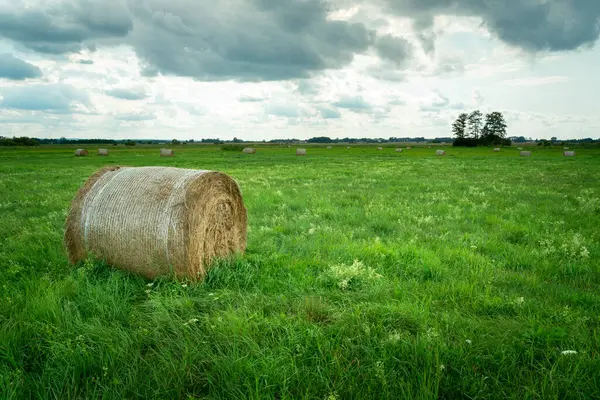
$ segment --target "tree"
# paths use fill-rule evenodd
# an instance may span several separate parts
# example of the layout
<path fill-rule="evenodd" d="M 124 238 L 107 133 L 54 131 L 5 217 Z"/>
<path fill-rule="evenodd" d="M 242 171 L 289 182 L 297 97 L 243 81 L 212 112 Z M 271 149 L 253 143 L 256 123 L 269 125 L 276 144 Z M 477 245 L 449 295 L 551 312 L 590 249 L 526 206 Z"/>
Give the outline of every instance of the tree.
<path fill-rule="evenodd" d="M 471 138 L 477 139 L 480 137 L 482 120 L 482 113 L 478 110 L 474 110 L 468 117 L 467 123 L 468 129 L 468 133 Z"/>
<path fill-rule="evenodd" d="M 172 139 L 171 144 L 173 145 L 177 145 L 181 142 L 180 141 L 176 139 Z"/>
<path fill-rule="evenodd" d="M 461 113 L 453 124 L 452 127 L 452 131 L 456 138 L 461 139 L 465 138 L 465 130 L 467 126 L 467 122 L 468 116 L 466 113 Z"/>
<path fill-rule="evenodd" d="M 506 138 L 506 131 L 507 125 L 504 118 L 503 113 L 495 111 L 486 115 L 486 120 L 485 125 L 482 131 L 482 137 L 488 139 L 502 139 Z"/>

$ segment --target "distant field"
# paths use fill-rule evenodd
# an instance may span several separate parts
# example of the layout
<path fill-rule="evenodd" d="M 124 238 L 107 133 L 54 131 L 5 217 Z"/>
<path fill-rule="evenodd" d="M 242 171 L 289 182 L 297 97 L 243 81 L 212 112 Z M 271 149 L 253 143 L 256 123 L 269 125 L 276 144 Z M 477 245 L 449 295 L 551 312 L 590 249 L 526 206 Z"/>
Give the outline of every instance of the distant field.
<path fill-rule="evenodd" d="M 74 158 L 74 146 L 0 150 L 0 399 L 109 399 L 134 398 L 187 399 L 196 398 L 417 399 L 600 399 L 600 150 L 575 149 L 577 157 L 563 158 L 561 148 L 533 150 L 532 158 L 520 158 L 515 147 L 501 150 L 446 148 L 447 157 L 436 157 L 434 148 L 419 147 L 397 154 L 391 145 L 378 152 L 375 147 L 258 146 L 254 155 L 222 150 L 220 146 L 173 146 L 175 158 L 158 158 L 159 145 L 127 148 L 109 146 L 109 157 L 95 156 L 98 146 L 86 146 L 91 156 Z M 248 250 L 244 257 L 213 267 L 204 283 L 186 285 L 163 279 L 151 282 L 91 260 L 74 268 L 67 263 L 62 244 L 64 221 L 72 197 L 89 175 L 107 163 L 134 166 L 161 165 L 224 171 L 240 182 L 249 216 Z M 308 148 L 308 156 L 295 157 L 295 147 Z"/>

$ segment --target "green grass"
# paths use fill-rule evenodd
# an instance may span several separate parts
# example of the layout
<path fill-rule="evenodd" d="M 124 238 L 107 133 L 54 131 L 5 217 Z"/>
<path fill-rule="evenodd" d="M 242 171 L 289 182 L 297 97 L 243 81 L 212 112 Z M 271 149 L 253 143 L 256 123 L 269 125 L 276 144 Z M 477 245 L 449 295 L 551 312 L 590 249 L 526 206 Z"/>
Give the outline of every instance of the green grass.
<path fill-rule="evenodd" d="M 176 146 L 174 158 L 158 158 L 158 147 L 110 148 L 111 156 L 74 158 L 72 148 L 55 146 L 35 149 L 0 149 L 0 398 L 81 399 L 161 398 L 394 399 L 600 399 L 600 150 L 577 150 L 576 158 L 564 158 L 558 149 L 534 149 L 532 158 L 519 158 L 517 149 L 447 149 L 447 157 L 435 157 L 435 149 L 418 148 L 398 154 L 390 146 L 379 152 L 373 147 L 308 148 L 307 157 L 296 157 L 294 147 L 260 147 L 254 156 L 223 150 L 218 146 Z M 225 171 L 240 182 L 249 216 L 248 249 L 244 257 L 214 266 L 204 283 L 187 285 L 164 279 L 151 282 L 93 261 L 74 267 L 67 263 L 62 244 L 64 222 L 71 198 L 90 174 L 105 164 L 162 165 Z"/>

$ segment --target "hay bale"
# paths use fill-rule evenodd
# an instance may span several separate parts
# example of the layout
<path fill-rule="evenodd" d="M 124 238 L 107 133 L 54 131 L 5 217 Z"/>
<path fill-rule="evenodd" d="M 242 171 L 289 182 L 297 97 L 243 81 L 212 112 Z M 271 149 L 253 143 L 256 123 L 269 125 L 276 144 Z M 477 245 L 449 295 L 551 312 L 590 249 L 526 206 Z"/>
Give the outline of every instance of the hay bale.
<path fill-rule="evenodd" d="M 436 150 L 436 155 L 439 156 L 445 156 L 446 154 L 447 153 L 443 150 Z"/>
<path fill-rule="evenodd" d="M 500 152 L 501 149 L 499 148 L 494 148 L 493 151 L 496 152 Z"/>
<path fill-rule="evenodd" d="M 409 150 L 413 147 L 407 146 L 409 147 L 406 147 L 407 150 Z"/>
<path fill-rule="evenodd" d="M 348 146 L 345 148 L 349 149 L 352 147 Z"/>
<path fill-rule="evenodd" d="M 86 156 L 88 155 L 88 151 L 84 149 L 78 149 L 76 150 L 75 151 L 75 156 L 79 157 L 82 156 Z"/>
<path fill-rule="evenodd" d="M 428 146 L 428 148 L 431 148 L 433 146 Z"/>
<path fill-rule="evenodd" d="M 383 150 L 383 147 L 378 147 L 377 150 L 379 151 Z"/>
<path fill-rule="evenodd" d="M 232 178 L 222 172 L 164 167 L 105 167 L 91 176 L 73 199 L 67 219 L 64 240 L 70 263 L 76 263 L 91 254 L 118 268 L 137 273 L 151 279 L 173 272 L 177 278 L 201 279 L 214 257 L 225 257 L 235 252 L 245 252 L 247 225 L 247 214 L 239 186 Z"/>
<path fill-rule="evenodd" d="M 520 156 L 525 157 L 530 157 L 531 155 L 531 151 L 521 151 L 520 154 Z"/>
<path fill-rule="evenodd" d="M 296 155 L 299 156 L 303 156 L 307 154 L 306 149 L 302 149 L 298 148 L 296 151 Z"/>
<path fill-rule="evenodd" d="M 575 156 L 575 152 L 573 151 L 564 151 L 563 154 L 565 157 L 573 157 Z"/>
<path fill-rule="evenodd" d="M 404 150 L 401 148 L 396 148 L 395 151 L 397 152 L 401 152 Z"/>
<path fill-rule="evenodd" d="M 99 148 L 98 151 L 98 155 L 103 156 L 107 156 L 108 154 L 108 149 L 104 148 Z"/>
<path fill-rule="evenodd" d="M 174 155 L 174 153 L 172 149 L 168 149 L 162 148 L 160 150 L 160 156 L 163 157 L 173 157 Z"/>
<path fill-rule="evenodd" d="M 332 146 L 327 146 L 327 149 L 332 149 Z"/>
<path fill-rule="evenodd" d="M 517 150 L 523 150 L 523 148 L 522 147 L 518 147 Z"/>
<path fill-rule="evenodd" d="M 250 154 L 254 154 L 256 153 L 256 149 L 252 148 L 244 148 L 243 151 L 243 153 Z"/>

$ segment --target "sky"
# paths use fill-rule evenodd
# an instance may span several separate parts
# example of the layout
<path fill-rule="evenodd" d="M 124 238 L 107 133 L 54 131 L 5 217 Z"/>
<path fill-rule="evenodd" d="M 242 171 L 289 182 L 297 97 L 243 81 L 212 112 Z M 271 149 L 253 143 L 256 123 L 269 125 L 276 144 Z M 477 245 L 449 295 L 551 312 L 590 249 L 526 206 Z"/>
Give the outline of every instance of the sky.
<path fill-rule="evenodd" d="M 198 140 L 204 138 L 259 140 L 317 137 L 451 137 L 451 123 L 461 113 L 478 109 L 483 112 L 502 111 L 508 123 L 508 135 L 538 138 L 600 138 L 600 117 L 598 101 L 600 90 L 600 0 L 110 0 L 0 0 L 0 136 Z"/>

